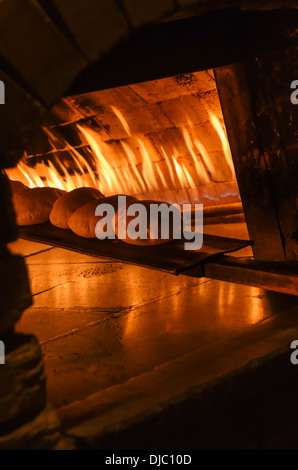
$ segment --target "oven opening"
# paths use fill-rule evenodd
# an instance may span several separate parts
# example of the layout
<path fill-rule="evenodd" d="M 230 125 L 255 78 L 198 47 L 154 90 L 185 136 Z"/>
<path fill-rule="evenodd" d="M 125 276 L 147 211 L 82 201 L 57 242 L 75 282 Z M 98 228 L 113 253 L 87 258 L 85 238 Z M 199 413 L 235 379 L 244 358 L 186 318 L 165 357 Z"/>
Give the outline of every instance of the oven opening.
<path fill-rule="evenodd" d="M 240 202 L 234 167 L 218 96 L 213 69 L 118 88 L 69 97 L 56 105 L 54 112 L 58 114 L 60 106 L 69 107 L 69 121 L 49 127 L 43 127 L 43 138 L 47 140 L 48 152 L 35 155 L 25 155 L 16 168 L 6 171 L 10 179 L 20 181 L 30 188 L 48 186 L 68 191 L 84 186 L 97 188 L 106 196 L 121 193 L 133 196 L 181 204 L 186 203 L 202 203 L 207 207 Z"/>
<path fill-rule="evenodd" d="M 8 177 L 13 181 L 19 181 L 29 188 L 51 187 L 69 192 L 77 188 L 88 187 L 96 188 L 106 197 L 121 194 L 134 197 L 139 200 L 154 200 L 180 205 L 187 204 L 194 212 L 195 204 L 204 204 L 205 224 L 219 222 L 242 221 L 244 235 L 246 230 L 234 166 L 218 95 L 214 71 L 210 70 L 187 74 L 95 92 L 67 97 L 55 105 L 52 114 L 60 116 L 64 110 L 65 121 L 49 126 L 43 126 L 40 140 L 43 144 L 35 154 L 28 150 L 15 168 L 7 170 Z"/>

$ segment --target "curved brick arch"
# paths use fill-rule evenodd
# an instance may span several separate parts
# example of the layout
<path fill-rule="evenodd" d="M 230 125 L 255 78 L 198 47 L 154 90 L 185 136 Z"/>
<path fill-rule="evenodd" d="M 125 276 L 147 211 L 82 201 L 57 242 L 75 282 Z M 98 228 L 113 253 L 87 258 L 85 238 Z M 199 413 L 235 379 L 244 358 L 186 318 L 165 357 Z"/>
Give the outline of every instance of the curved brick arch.
<path fill-rule="evenodd" d="M 250 0 L 167 0 L 53 0 L 49 2 L 45 0 L 2 0 L 0 7 L 0 79 L 5 83 L 6 104 L 0 116 L 0 123 L 2 136 L 0 154 L 0 169 L 15 165 L 51 105 L 65 93 L 77 75 L 89 65 L 109 52 L 117 43 L 133 34 L 135 30 L 151 23 L 181 12 L 186 9 L 193 8 L 196 14 L 205 13 L 219 8 L 262 9 L 285 7 L 295 7 L 292 0 L 281 1 L 273 0 L 254 1 Z"/>

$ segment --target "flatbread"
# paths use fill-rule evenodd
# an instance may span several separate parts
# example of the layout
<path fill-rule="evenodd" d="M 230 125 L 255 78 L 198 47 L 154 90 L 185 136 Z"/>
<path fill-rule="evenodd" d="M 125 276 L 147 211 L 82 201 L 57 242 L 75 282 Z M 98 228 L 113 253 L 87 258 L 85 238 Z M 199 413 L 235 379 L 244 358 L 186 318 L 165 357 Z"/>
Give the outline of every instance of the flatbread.
<path fill-rule="evenodd" d="M 97 189 L 88 187 L 82 187 L 69 192 L 64 195 L 57 200 L 54 205 L 50 215 L 50 220 L 53 225 L 60 228 L 65 229 L 69 229 L 69 220 L 71 216 L 76 210 L 90 202 L 94 200 L 98 201 L 100 199 L 105 198 Z"/>
<path fill-rule="evenodd" d="M 44 223 L 48 221 L 54 202 L 65 192 L 56 188 L 42 187 L 44 188 L 38 188 L 26 189 L 14 192 L 12 196 L 13 203 L 16 216 L 17 225 L 21 226 L 26 225 L 32 225 Z"/>
<path fill-rule="evenodd" d="M 118 196 L 125 196 L 123 195 L 114 195 L 102 199 L 93 201 L 81 207 L 73 213 L 69 220 L 69 228 L 76 234 L 82 237 L 87 238 L 93 238 L 102 237 L 106 236 L 107 225 L 103 226 L 101 231 L 97 226 L 97 231 L 95 231 L 97 225 L 99 221 L 105 217 L 108 217 L 107 213 L 102 216 L 96 216 L 95 211 L 98 206 L 104 204 L 110 204 L 114 209 L 114 213 L 118 210 Z M 137 201 L 134 197 L 126 196 L 126 200 L 127 206 Z M 113 214 L 110 220 L 112 221 L 113 217 Z"/>
<path fill-rule="evenodd" d="M 25 190 L 25 189 L 29 189 L 26 185 L 19 181 L 10 180 L 10 182 L 11 192 L 14 193 Z"/>
<path fill-rule="evenodd" d="M 173 223 L 173 215 L 170 213 L 169 220 L 169 230 L 167 231 L 161 229 L 160 217 L 151 220 L 150 215 L 150 208 L 151 204 L 165 204 L 170 207 L 172 205 L 162 201 L 146 200 L 137 201 L 137 203 L 143 205 L 147 212 L 146 218 L 144 221 L 146 228 L 145 232 L 147 236 L 147 240 L 140 237 L 134 239 L 130 237 L 128 228 L 130 223 L 138 216 L 138 212 L 135 216 L 129 216 L 124 212 L 117 212 L 115 218 L 115 229 L 117 237 L 119 238 L 119 232 L 121 229 L 121 240 L 129 244 L 147 246 L 163 244 L 173 240 L 174 236 Z M 177 212 L 177 216 L 180 221 L 178 227 L 175 227 L 176 230 L 181 230 L 182 222 L 181 213 L 178 208 L 173 209 Z M 136 230 L 137 232 L 140 228 L 138 226 Z M 156 239 L 152 237 L 156 235 Z M 125 238 L 122 236 L 125 235 Z"/>

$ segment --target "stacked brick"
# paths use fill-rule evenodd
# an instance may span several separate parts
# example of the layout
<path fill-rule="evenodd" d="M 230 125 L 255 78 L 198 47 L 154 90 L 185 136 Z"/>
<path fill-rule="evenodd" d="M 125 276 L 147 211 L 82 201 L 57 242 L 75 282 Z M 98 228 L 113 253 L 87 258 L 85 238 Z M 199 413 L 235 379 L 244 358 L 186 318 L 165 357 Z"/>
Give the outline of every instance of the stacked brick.
<path fill-rule="evenodd" d="M 44 133 L 25 150 L 29 156 L 28 163 L 33 166 L 41 162 L 61 162 L 70 168 L 72 158 L 68 151 L 69 146 L 76 148 L 88 161 L 91 167 L 94 162 L 85 139 L 78 131 L 78 124 L 96 131 L 101 141 L 102 153 L 112 169 L 122 170 L 129 163 L 122 144 L 129 146 L 136 158 L 138 168 L 142 172 L 142 157 L 139 140 L 143 142 L 153 163 L 156 176 L 161 171 L 170 190 L 183 200 L 183 194 L 186 190 L 191 200 L 209 205 L 234 202 L 240 200 L 234 176 L 225 157 L 219 135 L 211 125 L 209 111 L 222 119 L 221 110 L 214 77 L 211 70 L 168 78 L 64 98 L 55 105 L 50 119 L 44 128 Z M 177 158 L 178 163 L 183 163 L 194 182 L 196 188 L 185 187 L 181 188 L 179 181 L 175 184 L 171 181 L 163 151 L 171 159 L 173 155 Z M 192 143 L 197 138 L 208 152 L 213 170 L 194 146 L 197 161 L 202 162 L 208 174 L 207 182 L 197 170 L 184 134 L 192 136 Z M 114 111 L 113 107 L 119 110 L 129 126 L 129 131 L 121 123 Z M 166 193 L 160 181 L 160 199 L 166 198 Z M 132 194 L 143 198 L 149 194 Z"/>

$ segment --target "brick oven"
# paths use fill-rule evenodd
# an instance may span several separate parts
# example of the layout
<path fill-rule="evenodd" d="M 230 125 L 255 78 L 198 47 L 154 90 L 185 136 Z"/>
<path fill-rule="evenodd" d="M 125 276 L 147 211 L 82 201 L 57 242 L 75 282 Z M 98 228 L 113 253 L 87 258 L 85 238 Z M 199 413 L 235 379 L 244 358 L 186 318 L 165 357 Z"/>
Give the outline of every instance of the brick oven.
<path fill-rule="evenodd" d="M 297 448 L 295 395 L 298 386 L 295 367 L 290 359 L 292 342 L 297 339 L 298 248 L 297 143 L 298 108 L 291 99 L 298 72 L 297 6 L 292 2 L 214 1 L 54 0 L 3 0 L 0 5 L 0 79 L 3 85 L 0 199 L 1 308 L 0 317 L 0 339 L 5 351 L 0 370 L 0 449 L 147 449 L 154 448 L 195 449 Z M 81 237 L 72 230 L 56 227 L 48 218 L 42 223 L 20 223 L 19 212 L 24 211 L 25 195 L 19 197 L 21 210 L 16 204 L 13 181 L 26 186 L 27 195 L 36 189 L 49 187 L 66 192 L 87 186 L 99 190 L 106 198 L 120 193 L 137 199 L 189 205 L 189 230 L 193 227 L 196 204 L 203 204 L 203 247 L 199 250 L 185 251 L 181 239 L 154 246 L 139 246 L 114 240 Z"/>

